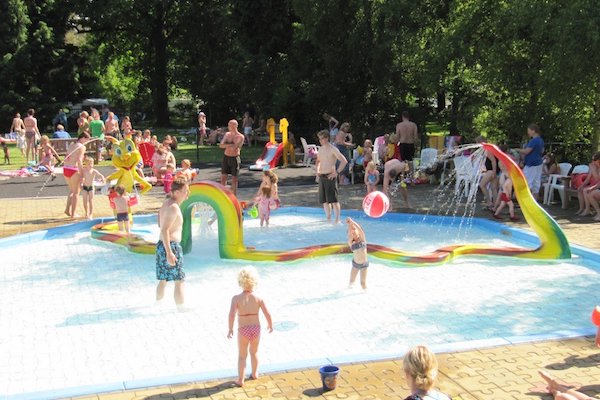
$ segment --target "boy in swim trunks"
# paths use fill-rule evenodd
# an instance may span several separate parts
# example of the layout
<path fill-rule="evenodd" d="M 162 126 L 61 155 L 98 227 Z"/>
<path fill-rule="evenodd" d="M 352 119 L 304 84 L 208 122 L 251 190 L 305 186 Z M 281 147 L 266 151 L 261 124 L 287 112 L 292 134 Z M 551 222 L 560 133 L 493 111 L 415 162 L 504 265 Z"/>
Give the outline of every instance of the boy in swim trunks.
<path fill-rule="evenodd" d="M 94 181 L 100 181 L 103 185 L 105 182 L 105 177 L 94 168 L 94 159 L 88 156 L 84 158 L 82 176 L 82 195 L 85 213 L 86 218 L 91 219 L 93 218 Z"/>
<path fill-rule="evenodd" d="M 177 306 L 180 311 L 184 311 L 184 285 L 185 273 L 183 269 L 183 251 L 180 244 L 182 236 L 183 217 L 179 205 L 188 198 L 189 192 L 189 186 L 187 180 L 183 177 L 174 178 L 171 189 L 171 195 L 163 204 L 160 209 L 158 214 L 160 234 L 156 249 L 156 276 L 159 281 L 156 291 L 156 299 L 157 303 L 161 302 L 164 296 L 164 291 L 168 281 L 175 281 L 174 299 Z"/>
<path fill-rule="evenodd" d="M 116 218 L 118 223 L 119 231 L 129 233 L 130 229 L 129 209 L 129 197 L 125 190 L 124 185 L 117 185 L 115 188 L 115 192 L 119 195 L 113 198 L 115 206 Z"/>
<path fill-rule="evenodd" d="M 366 285 L 367 269 L 369 265 L 367 254 L 367 246 L 365 233 L 360 225 L 349 217 L 345 219 L 348 226 L 348 245 L 353 253 L 352 268 L 350 277 L 349 288 L 353 287 L 354 283 L 359 272 L 360 274 L 361 286 L 365 291 L 367 287 Z"/>
<path fill-rule="evenodd" d="M 240 387 L 244 385 L 246 361 L 249 350 L 250 351 L 252 371 L 251 375 L 252 379 L 258 379 L 258 362 L 257 353 L 260 340 L 260 322 L 258 314 L 259 310 L 263 311 L 264 316 L 267 321 L 267 328 L 270 334 L 273 330 L 271 316 L 262 298 L 256 296 L 253 292 L 258 282 L 258 274 L 255 268 L 251 267 L 246 267 L 241 270 L 238 275 L 238 283 L 243 290 L 240 294 L 233 296 L 229 314 L 229 329 L 227 337 L 232 339 L 233 335 L 233 329 L 236 313 L 238 316 L 238 345 L 239 349 L 238 368 L 238 379 L 235 383 Z"/>

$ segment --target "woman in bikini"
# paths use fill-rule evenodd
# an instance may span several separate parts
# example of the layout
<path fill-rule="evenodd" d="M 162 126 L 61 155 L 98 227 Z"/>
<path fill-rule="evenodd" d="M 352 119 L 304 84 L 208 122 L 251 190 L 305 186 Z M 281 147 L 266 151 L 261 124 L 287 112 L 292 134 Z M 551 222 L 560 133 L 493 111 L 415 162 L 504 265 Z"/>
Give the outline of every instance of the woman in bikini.
<path fill-rule="evenodd" d="M 365 233 L 360 225 L 350 218 L 346 218 L 346 222 L 348 226 L 348 244 L 353 254 L 352 266 L 350 278 L 349 287 L 352 287 L 359 272 L 360 274 L 361 285 L 364 290 L 368 287 L 366 285 L 367 269 L 369 265 L 367 254 L 367 246 Z"/>
<path fill-rule="evenodd" d="M 37 119 L 34 117 L 35 111 L 34 109 L 28 109 L 28 115 L 23 121 L 25 129 L 26 145 L 26 152 L 25 150 L 27 160 L 29 161 L 29 155 L 31 152 L 31 160 L 36 161 L 36 135 L 40 135 L 37 123 Z"/>
<path fill-rule="evenodd" d="M 90 136 L 86 131 L 78 135 L 78 140 L 70 145 L 63 162 L 63 173 L 67 184 L 69 188 L 69 192 L 65 210 L 65 214 L 73 218 L 75 214 L 78 199 L 81 188 L 81 179 L 83 168 L 82 162 L 85 154 L 85 144 L 90 140 Z"/>
<path fill-rule="evenodd" d="M 14 117 L 11 125 L 10 132 L 13 132 L 17 134 L 17 146 L 20 151 L 23 158 L 27 157 L 26 156 L 25 149 L 26 149 L 25 126 L 23 121 L 21 118 L 20 113 L 17 112 Z"/>
<path fill-rule="evenodd" d="M 243 386 L 245 378 L 244 376 L 248 351 L 250 351 L 252 372 L 251 376 L 253 380 L 258 378 L 258 360 L 257 353 L 260 340 L 260 322 L 258 313 L 261 309 L 268 324 L 267 328 L 270 334 L 273 330 L 271 316 L 264 302 L 260 297 L 256 296 L 253 292 L 258 282 L 258 274 L 255 268 L 251 267 L 246 267 L 241 270 L 238 276 L 238 282 L 243 292 L 235 296 L 233 296 L 229 316 L 229 329 L 227 337 L 232 339 L 234 322 L 236 314 L 238 315 L 238 344 L 239 348 L 238 369 L 238 379 L 235 383 L 239 386 Z"/>

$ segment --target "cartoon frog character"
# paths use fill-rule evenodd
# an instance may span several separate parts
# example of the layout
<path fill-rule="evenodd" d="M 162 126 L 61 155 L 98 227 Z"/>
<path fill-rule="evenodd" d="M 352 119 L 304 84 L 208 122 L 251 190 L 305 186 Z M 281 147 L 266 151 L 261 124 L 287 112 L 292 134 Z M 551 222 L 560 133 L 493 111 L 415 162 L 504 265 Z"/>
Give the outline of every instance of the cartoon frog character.
<path fill-rule="evenodd" d="M 112 142 L 113 148 L 112 163 L 118 169 L 114 173 L 107 177 L 106 182 L 117 179 L 117 185 L 123 185 L 126 191 L 130 193 L 134 193 L 134 186 L 137 182 L 141 187 L 140 194 L 143 194 L 152 188 L 151 184 L 138 174 L 136 167 L 138 163 L 142 162 L 142 157 L 130 135 L 128 135 L 125 139 L 121 141 L 111 136 L 105 137 Z"/>

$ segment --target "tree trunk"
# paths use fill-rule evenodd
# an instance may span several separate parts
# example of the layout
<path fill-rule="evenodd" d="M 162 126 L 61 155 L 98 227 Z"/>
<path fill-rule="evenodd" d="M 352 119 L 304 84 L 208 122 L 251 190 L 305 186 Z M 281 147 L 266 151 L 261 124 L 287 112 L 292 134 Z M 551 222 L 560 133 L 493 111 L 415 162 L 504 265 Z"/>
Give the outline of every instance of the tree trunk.
<path fill-rule="evenodd" d="M 154 55 L 154 63 L 151 76 L 151 83 L 153 104 L 153 108 L 157 126 L 166 127 L 171 126 L 170 121 L 168 105 L 167 62 L 167 39 L 164 32 L 164 23 L 162 19 L 156 19 L 151 32 L 151 39 Z M 162 12 L 158 12 L 157 15 L 162 15 Z"/>
<path fill-rule="evenodd" d="M 444 111 L 445 109 L 446 104 L 446 100 L 445 91 L 441 90 L 437 92 L 437 105 L 436 109 L 437 113 L 440 113 Z"/>

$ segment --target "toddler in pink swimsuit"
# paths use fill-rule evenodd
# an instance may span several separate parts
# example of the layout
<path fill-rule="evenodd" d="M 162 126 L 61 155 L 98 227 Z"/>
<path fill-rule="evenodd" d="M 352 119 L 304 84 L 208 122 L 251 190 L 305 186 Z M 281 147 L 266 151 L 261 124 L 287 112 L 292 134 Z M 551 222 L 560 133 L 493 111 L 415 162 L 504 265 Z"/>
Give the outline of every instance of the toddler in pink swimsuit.
<path fill-rule="evenodd" d="M 258 282 L 258 274 L 255 268 L 251 267 L 245 267 L 239 272 L 238 279 L 238 283 L 243 290 L 240 294 L 233 296 L 229 316 L 229 329 L 227 337 L 232 339 L 233 335 L 233 329 L 236 313 L 238 317 L 238 344 L 239 348 L 238 369 L 238 378 L 235 383 L 239 386 L 243 386 L 245 378 L 246 359 L 249 351 L 250 352 L 252 371 L 251 375 L 252 379 L 258 379 L 258 363 L 257 352 L 260 339 L 260 330 L 259 309 L 263 313 L 268 325 L 267 328 L 269 332 L 273 331 L 271 316 L 263 300 L 254 294 L 254 290 Z"/>

